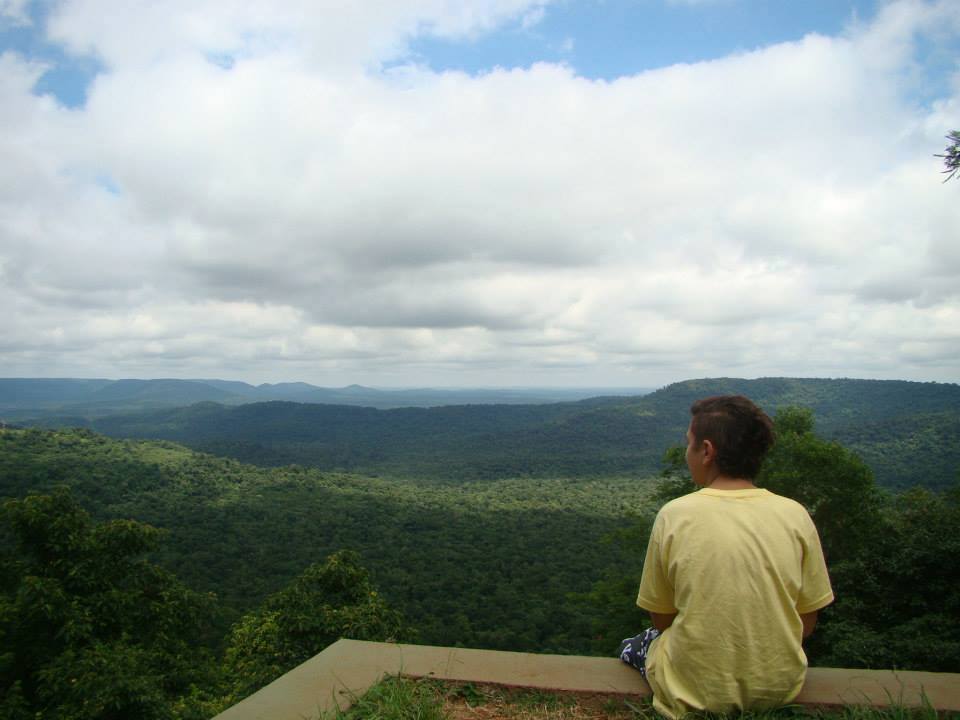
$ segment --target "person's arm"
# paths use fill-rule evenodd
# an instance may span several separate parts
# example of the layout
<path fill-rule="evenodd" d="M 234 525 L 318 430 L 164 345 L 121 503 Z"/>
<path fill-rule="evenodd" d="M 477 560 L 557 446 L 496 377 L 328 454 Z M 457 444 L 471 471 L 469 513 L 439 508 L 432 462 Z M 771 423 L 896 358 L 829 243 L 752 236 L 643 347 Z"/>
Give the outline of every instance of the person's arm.
<path fill-rule="evenodd" d="M 662 632 L 671 626 L 678 613 L 657 613 L 650 611 L 650 615 L 653 626 L 659 631 Z"/>
<path fill-rule="evenodd" d="M 649 613 L 653 627 L 661 632 L 667 629 L 673 622 L 678 610 L 674 602 L 674 590 L 665 570 L 663 558 L 660 551 L 663 528 L 663 517 L 661 509 L 654 522 L 647 548 L 637 600 L 637 605 Z"/>
<path fill-rule="evenodd" d="M 818 617 L 818 612 L 835 600 L 817 530 L 809 515 L 804 513 L 803 519 L 807 528 L 802 539 L 803 546 L 802 581 L 799 595 L 797 599 L 797 608 L 802 624 L 802 637 L 807 639 L 814 631 Z"/>

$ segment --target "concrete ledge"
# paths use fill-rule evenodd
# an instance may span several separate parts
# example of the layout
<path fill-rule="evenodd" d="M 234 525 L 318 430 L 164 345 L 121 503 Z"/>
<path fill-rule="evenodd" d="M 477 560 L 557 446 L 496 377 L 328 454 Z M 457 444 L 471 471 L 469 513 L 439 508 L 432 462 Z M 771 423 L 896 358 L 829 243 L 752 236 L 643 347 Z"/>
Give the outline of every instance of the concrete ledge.
<path fill-rule="evenodd" d="M 342 639 L 244 700 L 216 716 L 215 720 L 305 720 L 338 706 L 344 709 L 386 674 L 486 683 L 549 690 L 648 696 L 651 691 L 639 674 L 615 658 L 551 655 L 369 642 Z M 818 705 L 859 705 L 884 706 L 895 703 L 905 706 L 921 706 L 925 699 L 938 710 L 960 711 L 960 674 L 917 672 L 810 668 L 805 685 L 795 702 Z"/>

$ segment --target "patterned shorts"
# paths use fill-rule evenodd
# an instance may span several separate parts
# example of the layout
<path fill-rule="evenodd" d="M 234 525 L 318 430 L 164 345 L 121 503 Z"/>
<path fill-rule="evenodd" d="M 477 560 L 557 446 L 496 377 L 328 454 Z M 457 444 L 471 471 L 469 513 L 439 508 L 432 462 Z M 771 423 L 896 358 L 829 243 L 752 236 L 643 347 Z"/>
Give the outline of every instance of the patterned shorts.
<path fill-rule="evenodd" d="M 651 643 L 660 635 L 660 632 L 654 628 L 649 628 L 641 634 L 631 638 L 624 639 L 620 645 L 619 654 L 620 659 L 625 663 L 638 670 L 646 680 L 646 672 L 645 663 Z"/>

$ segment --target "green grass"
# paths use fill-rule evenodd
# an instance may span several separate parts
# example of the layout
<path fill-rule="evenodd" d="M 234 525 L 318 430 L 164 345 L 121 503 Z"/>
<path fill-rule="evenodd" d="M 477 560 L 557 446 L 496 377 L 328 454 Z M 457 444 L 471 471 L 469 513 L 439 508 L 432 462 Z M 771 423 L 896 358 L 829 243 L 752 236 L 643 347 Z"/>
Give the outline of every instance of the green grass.
<path fill-rule="evenodd" d="M 442 711 L 443 697 L 433 683 L 415 681 L 397 677 L 387 677 L 367 690 L 362 696 L 355 698 L 352 705 L 346 710 L 334 710 L 324 715 L 323 720 L 446 720 Z"/>
<path fill-rule="evenodd" d="M 581 698 L 574 694 L 555 693 L 526 689 L 510 689 L 493 686 L 396 677 L 387 677 L 354 700 L 350 709 L 333 711 L 324 715 L 321 720 L 458 720 L 473 717 L 489 720 L 664 720 L 653 708 L 649 698 L 627 698 L 612 696 L 599 700 L 595 697 Z M 709 713 L 690 713 L 687 720 L 856 720 L 960 720 L 960 713 L 939 713 L 931 707 L 909 708 L 894 704 L 886 708 L 847 706 L 840 708 L 823 708 L 794 705 L 771 711 L 749 712 L 728 716 Z M 466 711 L 454 713 L 450 710 L 458 705 L 467 707 Z"/>

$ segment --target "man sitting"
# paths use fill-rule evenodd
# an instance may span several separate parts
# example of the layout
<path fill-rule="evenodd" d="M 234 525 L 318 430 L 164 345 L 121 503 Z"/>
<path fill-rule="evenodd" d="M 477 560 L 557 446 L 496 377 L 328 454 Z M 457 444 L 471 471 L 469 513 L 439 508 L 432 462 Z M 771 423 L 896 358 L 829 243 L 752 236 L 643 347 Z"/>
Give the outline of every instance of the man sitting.
<path fill-rule="evenodd" d="M 743 396 L 720 396 L 700 400 L 691 407 L 692 418 L 687 434 L 686 460 L 693 480 L 700 490 L 665 504 L 656 517 L 647 550 L 637 604 L 650 612 L 653 628 L 622 643 L 619 657 L 642 673 L 654 692 L 654 708 L 674 719 L 689 711 L 727 712 L 773 708 L 789 703 L 803 686 L 807 661 L 800 641 L 814 630 L 818 611 L 834 600 L 816 528 L 803 505 L 753 485 L 763 459 L 774 440 L 772 420 L 753 403 Z"/>

